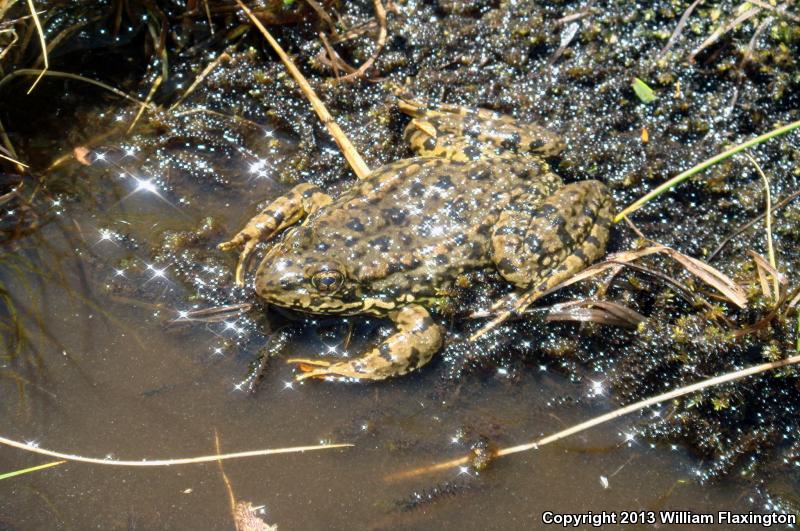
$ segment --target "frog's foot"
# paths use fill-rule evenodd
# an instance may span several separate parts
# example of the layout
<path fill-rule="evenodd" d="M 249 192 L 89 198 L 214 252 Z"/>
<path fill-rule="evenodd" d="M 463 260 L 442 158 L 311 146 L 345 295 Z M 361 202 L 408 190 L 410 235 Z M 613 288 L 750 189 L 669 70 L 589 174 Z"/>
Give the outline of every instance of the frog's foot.
<path fill-rule="evenodd" d="M 469 339 L 474 340 L 491 330 L 515 313 L 520 314 L 532 303 L 555 287 L 603 256 L 608 238 L 613 209 L 611 197 L 604 185 L 597 181 L 582 181 L 565 186 L 535 208 L 517 202 L 502 213 L 493 229 L 492 240 L 494 261 L 501 275 L 518 287 L 528 290 L 519 295 L 513 293 L 492 306 L 492 312 L 496 312 L 496 316 Z"/>
<path fill-rule="evenodd" d="M 309 378 L 343 377 L 359 380 L 380 380 L 414 371 L 426 364 L 441 346 L 443 334 L 442 328 L 435 322 L 423 307 L 413 305 L 404 307 L 389 316 L 397 324 L 398 331 L 391 335 L 380 345 L 357 359 L 332 363 L 321 360 L 295 359 L 286 360 L 290 363 L 297 363 L 303 372 L 296 377 L 297 381 Z"/>
<path fill-rule="evenodd" d="M 517 122 L 514 118 L 486 109 L 477 109 L 445 104 L 431 106 L 411 99 L 403 93 L 398 94 L 398 109 L 413 118 L 404 130 L 404 138 L 419 156 L 438 156 L 453 160 L 468 161 L 484 159 L 554 156 L 564 149 L 564 142 L 558 135 L 536 124 Z"/>
<path fill-rule="evenodd" d="M 258 243 L 262 241 L 267 241 L 286 228 L 296 223 L 305 216 L 332 202 L 332 198 L 320 190 L 316 185 L 304 183 L 293 187 L 287 194 L 276 199 L 261 212 L 250 220 L 243 229 L 230 240 L 219 244 L 218 248 L 225 251 L 241 246 L 242 248 L 237 265 L 235 277 L 237 285 L 244 285 L 244 271 L 248 260 Z"/>

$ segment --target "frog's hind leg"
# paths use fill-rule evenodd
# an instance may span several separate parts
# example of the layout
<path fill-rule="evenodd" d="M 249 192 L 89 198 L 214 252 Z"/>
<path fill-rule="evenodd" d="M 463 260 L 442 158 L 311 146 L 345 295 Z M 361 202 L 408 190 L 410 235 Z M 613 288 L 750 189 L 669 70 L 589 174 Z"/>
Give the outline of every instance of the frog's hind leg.
<path fill-rule="evenodd" d="M 296 377 L 297 380 L 335 376 L 363 380 L 380 380 L 414 371 L 426 364 L 441 346 L 443 334 L 441 326 L 436 323 L 422 306 L 410 305 L 392 313 L 390 317 L 399 329 L 378 346 L 357 359 L 332 363 L 321 360 L 297 359 L 290 359 L 286 362 L 298 364 L 304 372 Z"/>
<path fill-rule="evenodd" d="M 541 157 L 553 156 L 563 150 L 564 143 L 558 135 L 536 124 L 519 122 L 510 116 L 484 109 L 476 109 L 444 104 L 432 107 L 407 99 L 400 99 L 398 104 L 401 111 L 413 118 L 404 131 L 404 138 L 419 156 L 438 156 L 454 160 L 467 161 L 485 158 L 507 158 L 527 155 Z"/>
<path fill-rule="evenodd" d="M 537 206 L 532 206 L 525 202 L 524 196 L 513 203 L 503 211 L 493 229 L 492 238 L 492 258 L 500 274 L 519 288 L 526 289 L 526 293 L 519 297 L 515 295 L 492 308 L 499 312 L 493 320 L 472 337 L 478 337 L 504 320 L 513 312 L 520 312 L 546 292 L 604 255 L 613 213 L 612 200 L 605 186 L 598 181 L 590 180 L 571 184 L 562 188 Z"/>
<path fill-rule="evenodd" d="M 243 285 L 244 279 L 244 270 L 248 259 L 259 242 L 268 240 L 281 231 L 297 222 L 305 216 L 332 202 L 332 198 L 316 186 L 307 182 L 294 187 L 286 194 L 278 198 L 250 220 L 241 231 L 230 240 L 219 244 L 218 248 L 226 251 L 239 246 L 243 246 L 237 265 L 235 277 L 237 285 Z"/>

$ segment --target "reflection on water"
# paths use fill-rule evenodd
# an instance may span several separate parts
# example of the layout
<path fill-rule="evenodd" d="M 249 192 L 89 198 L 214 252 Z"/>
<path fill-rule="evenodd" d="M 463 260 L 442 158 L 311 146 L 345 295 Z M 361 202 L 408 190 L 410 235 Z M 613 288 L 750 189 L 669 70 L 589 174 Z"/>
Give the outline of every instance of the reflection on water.
<path fill-rule="evenodd" d="M 292 367 L 274 359 L 255 396 L 242 392 L 240 384 L 278 317 L 259 310 L 226 320 L 167 327 L 166 322 L 189 310 L 237 300 L 228 288 L 227 259 L 214 251 L 195 255 L 191 252 L 241 223 L 249 211 L 229 205 L 253 203 L 252 197 L 224 198 L 221 204 L 198 192 L 187 206 L 162 197 L 154 183 L 118 182 L 112 200 L 70 205 L 19 253 L 34 265 L 29 272 L 6 272 L 5 282 L 20 305 L 20 319 L 29 336 L 19 362 L 3 368 L 28 382 L 18 394 L 17 379 L 1 378 L 3 435 L 69 453 L 124 459 L 185 457 L 213 453 L 215 429 L 219 434 L 223 452 L 334 442 L 354 442 L 355 448 L 230 461 L 224 467 L 237 497 L 265 507 L 265 519 L 283 529 L 425 529 L 450 523 L 463 529 L 529 529 L 539 525 L 542 511 L 661 509 L 752 510 L 751 488 L 730 479 L 707 487 L 693 482 L 695 461 L 677 448 L 655 447 L 637 436 L 636 418 L 621 420 L 536 451 L 501 459 L 484 472 L 461 468 L 411 480 L 387 481 L 389 474 L 462 455 L 480 440 L 499 447 L 525 442 L 613 408 L 598 379 L 589 386 L 571 383 L 547 365 L 554 362 L 543 357 L 539 371 L 532 368 L 513 381 L 505 373 L 469 375 L 457 382 L 441 380 L 442 363 L 434 362 L 419 374 L 371 385 L 349 385 L 314 382 L 292 384 Z M 226 489 L 216 464 L 135 470 L 71 463 L 1 483 L 0 523 L 14 529 L 54 528 L 232 528 Z M 323 331 L 311 325 L 291 343 L 291 355 L 313 356 L 340 345 L 346 326 Z M 0 454 L 0 470 L 12 470 L 45 462 L 43 457 L 5 449 Z M 183 240 L 203 226 L 205 240 Z M 266 184 L 254 186 L 260 194 L 276 193 Z M 587 398 L 580 407 L 569 406 L 572 398 Z M 213 211 L 214 223 L 203 218 Z"/>

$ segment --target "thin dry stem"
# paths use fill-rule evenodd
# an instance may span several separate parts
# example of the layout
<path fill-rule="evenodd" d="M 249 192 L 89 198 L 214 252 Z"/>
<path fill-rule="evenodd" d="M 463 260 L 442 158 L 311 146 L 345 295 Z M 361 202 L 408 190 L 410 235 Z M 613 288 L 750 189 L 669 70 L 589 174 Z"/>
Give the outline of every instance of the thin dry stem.
<path fill-rule="evenodd" d="M 759 221 L 766 216 L 766 211 L 739 227 L 727 236 L 707 258 L 709 262 L 720 253 L 725 246 L 736 236 L 747 230 Z M 772 209 L 773 213 L 783 208 L 799 197 L 800 197 L 800 190 L 798 190 L 783 199 Z"/>
<path fill-rule="evenodd" d="M 125 134 L 129 134 L 134 128 L 137 123 L 144 112 L 149 106 L 154 95 L 156 91 L 160 85 L 163 79 L 163 78 L 160 74 L 155 80 L 144 102 L 140 106 L 139 110 L 128 128 Z"/>
<path fill-rule="evenodd" d="M 751 256 L 756 264 L 759 281 L 761 285 L 762 291 L 767 298 L 771 298 L 777 307 L 784 299 L 788 285 L 786 278 L 781 274 L 779 270 L 766 261 L 762 256 L 752 250 L 748 250 L 747 254 Z M 767 274 L 773 279 L 772 291 L 766 279 Z"/>
<path fill-rule="evenodd" d="M 372 66 L 386 43 L 387 33 L 387 29 L 386 12 L 380 0 L 374 0 L 374 7 L 379 26 L 379 34 L 375 50 L 371 56 L 354 72 L 346 75 L 339 79 L 344 80 L 351 80 L 365 75 L 367 70 Z"/>
<path fill-rule="evenodd" d="M 766 237 L 769 263 L 775 271 L 777 267 L 773 244 L 772 229 L 772 211 L 770 185 L 769 180 L 756 160 L 747 152 L 743 153 L 750 161 L 754 165 L 764 184 L 766 200 Z M 774 293 L 777 300 L 779 290 L 777 277 L 773 274 L 773 281 Z"/>
<path fill-rule="evenodd" d="M 317 1 L 313 0 L 306 0 L 306 3 L 316 12 L 319 17 L 327 23 L 332 33 L 336 34 L 336 26 L 334 21 L 321 5 Z"/>
<path fill-rule="evenodd" d="M 196 78 L 183 94 L 170 106 L 169 110 L 173 110 L 187 98 L 223 60 L 227 60 L 232 57 L 226 52 L 222 52 L 217 58 L 210 62 Z"/>
<path fill-rule="evenodd" d="M 29 89 L 27 93 L 30 94 L 49 68 L 49 63 L 47 47 L 44 35 L 44 31 L 32 0 L 26 0 L 37 31 L 39 38 L 42 51 L 42 55 L 44 66 L 44 68 Z"/>
<path fill-rule="evenodd" d="M 719 28 L 715 31 L 697 48 L 690 53 L 689 58 L 689 62 L 693 62 L 696 56 L 702 51 L 716 42 L 724 34 L 738 27 L 742 23 L 761 12 L 762 7 L 754 7 L 741 14 L 728 24 Z"/>
<path fill-rule="evenodd" d="M 11 157 L 18 158 L 18 156 L 10 139 L 3 125 L 2 121 L 0 121 L 0 139 L 5 147 L 8 153 Z M 24 173 L 27 166 L 23 165 L 18 162 L 17 165 L 17 169 L 20 173 Z"/>
<path fill-rule="evenodd" d="M 579 424 L 532 442 L 502 449 L 495 453 L 494 457 L 501 457 L 535 449 L 637 411 L 664 402 L 692 393 L 731 382 L 760 373 L 800 363 L 800 354 L 781 360 L 762 364 L 731 372 L 670 391 L 629 405 L 591 419 Z M 388 481 L 400 480 L 468 464 L 471 460 L 470 455 L 460 458 L 390 475 L 384 478 Z"/>
<path fill-rule="evenodd" d="M 662 49 L 656 57 L 657 60 L 669 51 L 677 41 L 682 33 L 687 23 L 689 18 L 694 10 L 703 0 L 695 0 L 683 13 L 676 27 L 665 46 Z"/>
<path fill-rule="evenodd" d="M 0 158 L 11 162 L 18 166 L 20 166 L 24 168 L 29 168 L 29 165 L 25 164 L 18 160 L 0 153 Z"/>
<path fill-rule="evenodd" d="M 761 0 L 748 0 L 749 3 L 770 11 L 774 12 L 779 15 L 787 18 L 791 20 L 796 22 L 800 22 L 800 17 L 791 13 L 787 11 L 785 6 L 774 6 L 768 3 Z"/>
<path fill-rule="evenodd" d="M 36 69 L 19 69 L 9 74 L 0 80 L 0 87 L 1 87 L 15 78 L 19 76 L 30 75 L 71 79 L 80 81 L 91 84 L 113 93 L 118 96 L 133 102 L 147 105 L 146 103 L 118 89 L 99 81 L 76 74 L 66 72 Z"/>
<path fill-rule="evenodd" d="M 208 0 L 203 0 L 203 4 L 205 13 L 207 18 L 208 25 L 211 36 L 215 36 L 215 29 L 214 27 L 210 9 L 208 2 Z"/>
<path fill-rule="evenodd" d="M 322 122 L 328 129 L 354 172 L 359 179 L 364 179 L 370 174 L 370 170 L 348 138 L 334 120 L 323 103 L 317 96 L 306 79 L 279 44 L 261 22 L 241 0 L 235 0 L 251 21 L 259 30 L 278 55 L 307 98 Z"/>
<path fill-rule="evenodd" d="M 73 454 L 69 454 L 41 448 L 34 444 L 18 442 L 4 437 L 0 437 L 0 443 L 29 452 L 71 461 L 102 465 L 136 467 L 154 467 L 204 463 L 222 460 L 250 457 L 293 453 L 349 447 L 355 446 L 349 443 L 305 446 L 257 450 L 218 455 L 212 455 L 189 458 L 147 460 L 124 460 L 91 458 Z"/>
<path fill-rule="evenodd" d="M 222 459 L 218 459 L 217 461 L 222 478 L 225 485 L 230 507 L 231 515 L 234 522 L 236 522 L 236 500 L 231 483 L 225 472 Z M 222 455 L 221 452 L 221 447 L 218 433 L 215 428 L 214 433 L 215 451 L 218 456 Z"/>
<path fill-rule="evenodd" d="M 596 264 L 577 273 L 567 280 L 542 293 L 535 288 L 523 293 L 510 303 L 508 309 L 498 311 L 492 320 L 470 336 L 469 340 L 474 341 L 487 333 L 515 314 L 521 314 L 534 302 L 540 298 L 579 281 L 595 276 L 609 269 L 615 270 L 626 263 L 656 253 L 665 254 L 681 265 L 688 272 L 719 291 L 730 302 L 741 308 L 745 308 L 747 304 L 747 299 L 745 291 L 725 274 L 706 263 L 689 256 L 669 247 L 659 244 L 634 251 L 626 251 L 613 254 L 608 257 L 606 261 Z M 497 310 L 506 300 L 501 300 L 493 306 L 492 310 Z"/>

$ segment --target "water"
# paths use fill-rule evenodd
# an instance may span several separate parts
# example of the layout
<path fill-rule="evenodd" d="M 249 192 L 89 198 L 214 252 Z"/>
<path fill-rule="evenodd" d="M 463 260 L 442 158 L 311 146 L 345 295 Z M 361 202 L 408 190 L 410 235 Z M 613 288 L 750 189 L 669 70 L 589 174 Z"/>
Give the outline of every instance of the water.
<path fill-rule="evenodd" d="M 0 435 L 54 450 L 99 458 L 149 460 L 214 454 L 216 432 L 223 452 L 338 442 L 353 448 L 225 461 L 224 468 L 236 498 L 263 507 L 263 518 L 281 529 L 539 529 L 543 511 L 693 510 L 699 512 L 769 510 L 770 494 L 790 503 L 798 498 L 791 446 L 796 444 L 797 395 L 790 378 L 740 383 L 707 395 L 731 406 L 718 411 L 702 402 L 676 426 L 664 420 L 662 432 L 686 444 L 654 443 L 641 434 L 645 426 L 689 409 L 689 401 L 644 411 L 536 450 L 499 459 L 482 472 L 456 468 L 397 481 L 392 475 L 465 455 L 477 441 L 499 448 L 528 442 L 616 408 L 612 382 L 628 402 L 738 366 L 761 363 L 766 345 L 785 353 L 794 348 L 796 330 L 782 323 L 761 337 L 749 336 L 736 345 L 704 340 L 712 324 L 653 278 L 622 276 L 610 295 L 653 317 L 638 340 L 606 328 L 593 331 L 562 324 L 533 336 L 534 352 L 520 365 L 501 363 L 451 379 L 452 367 L 439 356 L 417 374 L 368 385 L 311 382 L 291 385 L 294 368 L 274 359 L 255 395 L 242 391 L 249 368 L 274 331 L 290 321 L 264 306 L 220 322 L 167 324 L 185 311 L 252 301 L 249 291 L 231 288 L 234 258 L 214 251 L 256 211 L 255 205 L 300 181 L 312 181 L 337 195 L 353 177 L 294 85 L 254 32 L 236 35 L 238 46 L 174 112 L 144 113 L 131 135 L 124 132 L 138 111 L 87 85 L 47 79 L 28 97 L 28 81 L 3 86 L 2 120 L 19 152 L 48 183 L 41 197 L 50 222 L 32 236 L 15 241 L 0 261 L 0 280 L 9 291 L 26 337 L 18 356 L 0 365 Z M 656 59 L 687 5 L 665 0 L 631 11 L 629 2 L 510 2 L 506 3 L 398 2 L 376 70 L 424 99 L 488 107 L 545 124 L 564 135 L 569 146 L 555 167 L 567 182 L 598 177 L 612 188 L 618 208 L 691 165 L 733 144 L 797 119 L 796 33 L 779 17 L 752 42 L 755 24 L 743 24 L 689 64 L 685 58 L 739 8 L 735 1 L 700 6 L 670 54 Z M 218 463 L 156 468 L 124 468 L 71 463 L 0 481 L 0 529 L 232 529 L 233 523 L 225 483 Z M 747 160 L 732 159 L 636 212 L 635 221 L 650 238 L 702 259 L 737 225 L 764 211 L 763 184 Z M 276 29 L 371 167 L 409 155 L 400 133 L 405 124 L 380 83 L 328 84 L 329 70 L 308 64 L 319 50 L 318 27 L 312 22 Z M 123 18 L 127 30 L 117 49 L 109 43 L 104 21 L 94 21 L 50 57 L 54 68 L 98 78 L 145 97 L 161 68 L 150 55 L 137 55 L 121 76 L 119 62 L 146 49 L 143 22 Z M 171 73 L 153 100 L 164 109 L 176 101 L 190 81 L 231 42 L 208 40 L 203 16 L 177 40 L 167 39 Z M 761 146 L 753 152 L 770 178 L 774 203 L 798 189 L 796 133 Z M 315 357 L 347 343 L 348 325 L 334 320 L 306 326 L 282 356 Z M 759 227 L 735 239 L 714 265 L 756 287 L 747 248 L 766 253 Z M 798 266 L 797 209 L 790 206 L 774 217 L 773 232 L 779 262 L 790 278 Z M 36 465 L 52 458 L 2 447 L 0 473 Z M 72 162 L 55 172 L 45 170 L 50 161 L 93 138 L 90 168 Z M 373 52 L 373 36 L 366 34 L 338 46 L 345 58 L 359 64 Z M 353 28 L 374 16 L 372 2 L 345 2 L 345 25 Z M 718 464 L 709 455 L 738 458 L 731 475 L 703 484 L 706 470 Z M 358 322 L 348 352 L 362 351 L 379 330 Z M 629 87 L 633 75 L 653 86 L 658 99 L 644 105 Z M 629 249 L 637 236 L 620 225 L 613 230 L 611 250 Z M 756 321 L 763 305 L 748 313 L 727 312 L 738 327 Z M 213 14 L 218 36 L 238 26 L 236 18 Z M 686 280 L 679 268 L 652 261 L 649 265 Z M 51 36 L 76 22 L 52 18 Z M 743 47 L 753 46 L 755 62 L 743 61 Z M 576 13 L 577 32 L 561 20 Z"/>
<path fill-rule="evenodd" d="M 591 400 L 592 407 L 572 407 L 567 400 L 591 393 L 587 383 L 571 383 L 548 357 L 513 380 L 501 373 L 467 375 L 457 382 L 440 380 L 444 364 L 435 361 L 416 375 L 370 385 L 349 385 L 314 381 L 290 386 L 294 369 L 276 359 L 254 396 L 237 389 L 262 340 L 216 354 L 221 336 L 236 334 L 219 323 L 174 327 L 164 325 L 192 296 L 168 266 L 162 277 L 147 269 L 127 271 L 121 279 L 115 273 L 120 253 L 147 263 L 147 246 L 128 252 L 96 227 L 120 228 L 121 219 L 138 242 L 153 243 L 153 220 L 161 216 L 175 228 L 190 229 L 206 207 L 182 208 L 185 216 L 175 218 L 173 208 L 150 194 L 136 194 L 101 211 L 73 204 L 40 234 L 47 245 L 24 251 L 41 272 L 11 285 L 16 299 L 45 326 L 42 330 L 32 318 L 23 318 L 32 343 L 21 356 L 37 351 L 41 368 L 22 372 L 31 381 L 20 398 L 11 379 L 2 379 L 4 435 L 50 449 L 92 457 L 148 460 L 214 454 L 214 433 L 218 432 L 223 452 L 338 442 L 354 443 L 354 448 L 226 461 L 223 466 L 237 498 L 264 507 L 265 519 L 283 529 L 426 529 L 430 527 L 528 529 L 539 525 L 542 511 L 615 510 L 752 510 L 752 486 L 729 479 L 705 487 L 692 478 L 699 462 L 680 449 L 654 445 L 635 434 L 650 414 L 617 421 L 541 449 L 500 459 L 483 472 L 457 468 L 404 480 L 386 479 L 393 474 L 467 454 L 469 445 L 483 436 L 498 448 L 525 442 L 609 410 L 615 402 L 602 394 Z M 9 528 L 203 529 L 232 527 L 228 498 L 217 463 L 146 469 L 71 463 L 1 482 L 0 521 Z M 3 471 L 46 463 L 48 458 L 6 448 L 0 459 Z M 312 332 L 292 342 L 292 355 L 313 357 L 327 346 Z M 138 299 L 106 287 L 112 278 L 143 293 Z M 120 217 L 121 211 L 141 213 L 134 223 Z"/>

